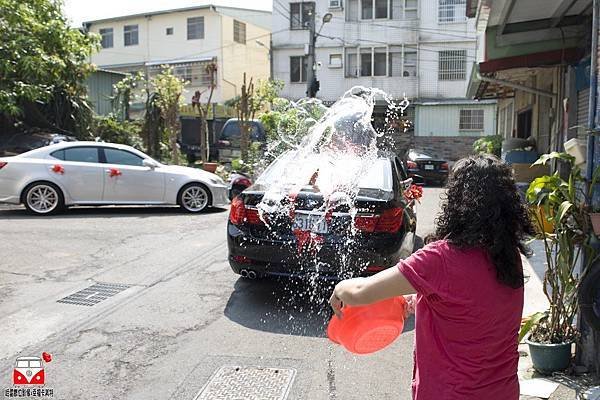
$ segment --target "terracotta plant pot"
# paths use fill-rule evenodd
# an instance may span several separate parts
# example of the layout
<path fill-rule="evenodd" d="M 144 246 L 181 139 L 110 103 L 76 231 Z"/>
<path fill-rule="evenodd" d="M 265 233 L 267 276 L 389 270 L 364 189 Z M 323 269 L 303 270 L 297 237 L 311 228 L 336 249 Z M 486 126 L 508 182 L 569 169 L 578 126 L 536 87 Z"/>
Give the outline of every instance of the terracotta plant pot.
<path fill-rule="evenodd" d="M 213 173 L 215 172 L 219 164 L 217 163 L 205 162 L 204 164 L 203 162 L 202 168 L 206 171 Z"/>
<path fill-rule="evenodd" d="M 590 213 L 590 218 L 593 228 L 594 233 L 598 236 L 600 236 L 600 213 Z"/>

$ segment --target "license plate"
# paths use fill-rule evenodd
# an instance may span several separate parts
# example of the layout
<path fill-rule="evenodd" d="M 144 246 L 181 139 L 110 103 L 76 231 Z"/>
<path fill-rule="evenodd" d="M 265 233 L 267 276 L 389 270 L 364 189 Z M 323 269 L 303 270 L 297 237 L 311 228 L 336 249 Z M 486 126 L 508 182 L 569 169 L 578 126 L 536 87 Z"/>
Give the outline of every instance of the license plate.
<path fill-rule="evenodd" d="M 425 170 L 434 170 L 434 165 L 426 165 L 424 166 Z"/>
<path fill-rule="evenodd" d="M 298 229 L 306 231 L 311 231 L 317 233 L 324 234 L 328 233 L 328 226 L 324 214 L 296 214 L 294 222 L 294 229 Z"/>

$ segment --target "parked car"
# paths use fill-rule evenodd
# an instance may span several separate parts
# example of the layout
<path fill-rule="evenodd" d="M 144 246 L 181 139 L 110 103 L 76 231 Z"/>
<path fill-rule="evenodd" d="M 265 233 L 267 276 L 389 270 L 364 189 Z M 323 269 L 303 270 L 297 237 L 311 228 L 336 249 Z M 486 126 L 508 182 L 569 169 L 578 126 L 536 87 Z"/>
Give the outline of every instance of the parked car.
<path fill-rule="evenodd" d="M 218 141 L 213 147 L 213 151 L 216 152 L 219 162 L 231 162 L 233 159 L 240 158 L 241 154 L 240 148 L 241 132 L 240 121 L 236 118 L 232 118 L 225 123 L 218 137 Z M 266 140 L 266 135 L 265 130 L 261 122 L 257 120 L 248 121 L 251 125 L 250 138 L 250 142 L 257 142 L 264 146 Z"/>
<path fill-rule="evenodd" d="M 236 171 L 232 171 L 230 177 L 229 195 L 229 199 L 232 200 L 237 196 L 243 191 L 252 185 L 252 181 L 250 176 L 242 172 Z"/>
<path fill-rule="evenodd" d="M 429 183 L 434 182 L 442 185 L 446 183 L 449 172 L 448 162 L 445 160 L 436 158 L 426 153 L 412 149 L 407 152 L 406 164 L 408 176 L 413 178 L 417 181 L 423 181 L 423 183 Z"/>
<path fill-rule="evenodd" d="M 0 143 L 0 156 L 9 156 L 21 154 L 25 152 L 52 144 L 59 143 L 65 141 L 76 141 L 76 137 L 55 133 L 39 132 L 37 133 L 19 133 L 15 134 L 2 143 Z"/>
<path fill-rule="evenodd" d="M 358 184 L 360 189 L 354 203 L 358 213 L 353 217 L 348 206 L 339 206 L 327 217 L 318 209 L 324 205 L 324 196 L 312 185 L 307 185 L 294 196 L 289 215 L 285 213 L 265 214 L 260 218 L 257 206 L 268 189 L 270 181 L 276 180 L 280 170 L 281 157 L 270 165 L 251 187 L 232 200 L 227 230 L 229 255 L 228 259 L 233 272 L 252 279 L 263 276 L 286 277 L 300 277 L 316 273 L 323 278 L 336 280 L 342 277 L 373 274 L 395 264 L 412 253 L 415 247 L 416 214 L 411 203 L 404 198 L 403 192 L 411 183 L 399 158 L 393 155 L 382 155 Z M 306 231 L 315 233 L 319 237 L 320 245 L 314 255 L 300 250 L 306 237 Z M 354 241 L 348 241 L 353 225 L 357 231 Z M 342 264 L 342 258 L 346 259 L 348 264 Z M 264 223 L 265 219 L 269 221 L 269 227 Z"/>
<path fill-rule="evenodd" d="M 66 206 L 75 205 L 140 204 L 157 205 L 179 204 L 183 210 L 194 213 L 200 212 L 210 206 L 218 206 L 228 204 L 228 185 L 217 175 L 198 169 L 162 164 L 130 146 L 96 142 L 63 142 L 24 153 L 16 156 L 0 158 L 0 202 L 18 204 L 23 203 L 31 213 L 43 215 L 59 212 Z"/>

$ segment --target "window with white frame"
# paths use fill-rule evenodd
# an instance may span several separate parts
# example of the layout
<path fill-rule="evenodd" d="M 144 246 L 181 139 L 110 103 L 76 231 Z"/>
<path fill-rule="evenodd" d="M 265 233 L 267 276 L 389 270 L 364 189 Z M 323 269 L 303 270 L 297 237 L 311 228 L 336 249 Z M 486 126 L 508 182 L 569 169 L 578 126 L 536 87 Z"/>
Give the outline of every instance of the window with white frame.
<path fill-rule="evenodd" d="M 191 82 L 191 85 L 195 87 L 207 86 L 211 84 L 212 77 L 209 69 L 207 68 L 210 63 L 215 61 L 205 61 L 203 62 L 196 62 L 181 64 L 172 64 L 173 74 L 187 82 Z M 149 76 L 153 77 L 160 73 L 165 68 L 161 65 L 152 65 L 149 70 Z"/>
<path fill-rule="evenodd" d="M 235 20 L 234 21 L 234 25 L 233 23 L 234 30 L 233 34 L 235 42 L 243 44 L 246 44 L 246 24 L 242 22 Z"/>
<path fill-rule="evenodd" d="M 199 17 L 195 17 L 187 18 L 187 40 L 204 39 L 204 17 L 203 16 Z"/>
<path fill-rule="evenodd" d="M 413 19 L 417 18 L 418 0 L 346 0 L 345 15 L 347 21 L 371 20 L 382 19 Z"/>
<path fill-rule="evenodd" d="M 466 13 L 466 0 L 438 0 L 438 23 L 444 23 L 463 22 L 467 20 Z"/>
<path fill-rule="evenodd" d="M 466 79 L 466 50 L 447 50 L 439 52 L 438 75 L 438 79 L 441 80 L 453 81 Z"/>
<path fill-rule="evenodd" d="M 346 77 L 358 77 L 360 69 L 358 63 L 358 48 L 345 48 L 346 58 L 346 68 L 345 73 Z"/>
<path fill-rule="evenodd" d="M 480 109 L 460 109 L 459 130 L 474 131 L 484 131 L 484 110 Z"/>
<path fill-rule="evenodd" d="M 359 75 L 364 77 L 375 76 L 387 76 L 387 49 L 384 47 L 370 48 L 372 47 L 362 47 L 359 50 L 360 60 L 359 74 L 356 75 L 348 74 L 350 76 L 355 76 Z"/>
<path fill-rule="evenodd" d="M 135 25 L 125 25 L 124 28 L 124 46 L 128 46 L 139 45 L 138 26 L 137 24 Z"/>
<path fill-rule="evenodd" d="M 310 20 L 314 16 L 315 10 L 315 2 L 297 2 L 295 3 L 290 3 L 290 29 L 295 30 L 308 29 Z"/>
<path fill-rule="evenodd" d="M 299 83 L 306 82 L 307 78 L 307 74 L 308 58 L 307 56 L 291 56 L 290 59 L 290 82 L 295 83 Z"/>
<path fill-rule="evenodd" d="M 101 36 L 101 47 L 104 48 L 112 48 L 113 46 L 113 28 L 101 28 L 103 29 L 99 29 L 99 33 Z"/>
<path fill-rule="evenodd" d="M 192 82 L 192 69 L 191 65 L 186 65 L 184 66 L 176 66 L 173 70 L 173 74 L 181 79 L 185 82 Z"/>
<path fill-rule="evenodd" d="M 341 68 L 342 66 L 342 54 L 330 54 L 329 57 L 329 67 L 332 68 Z"/>
<path fill-rule="evenodd" d="M 173 31 L 173 27 L 167 27 L 166 30 L 166 35 L 173 35 L 174 29 Z"/>

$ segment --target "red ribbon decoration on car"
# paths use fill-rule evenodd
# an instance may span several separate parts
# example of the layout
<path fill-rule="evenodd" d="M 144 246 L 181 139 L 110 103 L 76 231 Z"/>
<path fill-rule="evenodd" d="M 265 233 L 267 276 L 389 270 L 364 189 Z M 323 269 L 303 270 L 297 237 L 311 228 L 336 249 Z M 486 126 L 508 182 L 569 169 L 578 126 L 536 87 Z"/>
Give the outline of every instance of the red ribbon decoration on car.
<path fill-rule="evenodd" d="M 112 177 L 118 176 L 122 175 L 121 171 L 119 169 L 115 168 L 112 168 L 111 167 L 109 176 Z"/>
<path fill-rule="evenodd" d="M 65 171 L 63 166 L 59 164 L 56 164 L 51 168 L 52 172 L 60 174 L 64 174 L 64 170 Z"/>

